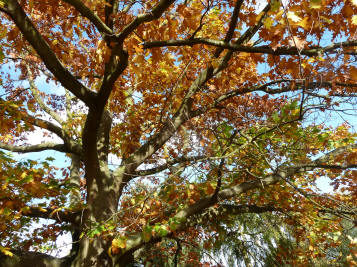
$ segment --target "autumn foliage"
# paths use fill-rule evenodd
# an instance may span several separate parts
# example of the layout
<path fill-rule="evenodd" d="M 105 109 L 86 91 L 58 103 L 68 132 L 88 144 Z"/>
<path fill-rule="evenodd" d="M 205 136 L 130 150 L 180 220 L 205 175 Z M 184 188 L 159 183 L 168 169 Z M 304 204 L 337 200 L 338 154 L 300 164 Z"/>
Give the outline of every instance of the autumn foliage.
<path fill-rule="evenodd" d="M 142 264 L 149 266 L 220 266 L 225 252 L 232 256 L 230 265 L 251 266 L 255 263 L 269 266 L 353 266 L 357 264 L 356 236 L 357 214 L 357 141 L 356 136 L 357 64 L 357 0 L 138 0 L 0 0 L 0 58 L 1 62 L 0 89 L 0 266 L 115 266 Z M 62 233 L 72 233 L 72 248 L 68 256 L 57 258 L 44 254 L 62 249 L 50 247 Z M 56 151 L 65 161 L 60 164 L 46 150 Z M 323 180 L 334 188 L 329 191 L 318 186 Z M 26 160 L 18 156 L 29 153 Z"/>

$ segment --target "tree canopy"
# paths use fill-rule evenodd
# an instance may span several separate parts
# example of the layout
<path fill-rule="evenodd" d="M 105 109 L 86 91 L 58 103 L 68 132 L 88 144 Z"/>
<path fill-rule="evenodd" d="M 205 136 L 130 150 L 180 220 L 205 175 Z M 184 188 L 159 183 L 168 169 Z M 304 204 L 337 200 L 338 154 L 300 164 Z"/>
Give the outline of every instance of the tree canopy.
<path fill-rule="evenodd" d="M 217 266 L 222 263 L 207 255 L 237 255 L 229 264 L 250 266 L 257 260 L 276 266 L 308 266 L 318 261 L 330 264 L 356 264 L 356 240 L 352 234 L 357 224 L 357 136 L 355 132 L 357 88 L 357 0 L 101 0 L 0 0 L 0 59 L 2 63 L 0 81 L 0 186 L 0 266 L 128 266 L 136 264 L 151 266 Z M 58 258 L 47 254 L 46 246 L 64 232 L 72 234 L 72 248 L 68 256 Z M 63 154 L 67 161 L 58 167 L 48 150 Z M 321 191 L 318 184 L 321 179 L 330 181 L 333 191 Z M 42 152 L 43 159 L 31 158 L 32 152 Z M 17 153 L 30 153 L 28 160 L 21 160 Z M 51 223 L 36 228 L 45 218 Z"/>

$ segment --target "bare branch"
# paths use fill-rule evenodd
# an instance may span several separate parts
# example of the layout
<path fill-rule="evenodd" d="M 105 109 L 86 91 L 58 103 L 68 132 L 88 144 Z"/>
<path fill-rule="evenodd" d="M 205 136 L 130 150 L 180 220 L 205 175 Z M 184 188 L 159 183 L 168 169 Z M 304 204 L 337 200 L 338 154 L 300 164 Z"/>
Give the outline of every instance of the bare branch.
<path fill-rule="evenodd" d="M 143 48 L 164 47 L 173 46 L 191 46 L 197 44 L 204 44 L 231 50 L 236 52 L 257 53 L 277 55 L 297 55 L 316 56 L 321 55 L 324 53 L 344 53 L 344 51 L 336 51 L 339 49 L 357 46 L 357 40 L 338 43 L 334 43 L 330 45 L 322 47 L 313 47 L 305 49 L 300 50 L 295 47 L 281 47 L 274 49 L 268 46 L 248 46 L 235 43 L 228 42 L 217 40 L 208 39 L 202 38 L 193 38 L 195 39 L 175 40 L 158 41 L 146 42 L 142 43 Z"/>
<path fill-rule="evenodd" d="M 279 80 L 271 81 L 264 84 L 230 91 L 216 98 L 212 104 L 203 108 L 195 109 L 197 110 L 192 111 L 192 116 L 195 117 L 200 115 L 210 109 L 218 107 L 220 103 L 237 96 L 252 92 L 263 92 L 274 95 L 301 89 L 328 88 L 333 86 L 350 87 L 357 87 L 357 84 L 351 84 L 335 82 L 326 81 L 312 82 L 305 83 L 305 80 L 287 79 L 281 79 Z M 345 93 L 345 95 L 341 94 L 334 94 L 330 96 L 348 97 L 352 97 L 354 95 L 349 93 Z M 280 84 L 282 83 L 290 83 L 290 85 L 280 87 L 276 88 L 272 88 L 269 86 Z M 311 95 L 320 96 L 313 93 L 307 92 L 307 94 Z"/>
<path fill-rule="evenodd" d="M 205 156 L 195 156 L 191 157 L 183 156 L 184 157 L 180 157 L 173 160 L 167 161 L 167 163 L 161 165 L 156 167 L 144 170 L 141 170 L 134 172 L 133 176 L 145 176 L 155 174 L 160 172 L 176 164 L 181 163 L 190 163 L 199 161 L 208 158 Z"/>
<path fill-rule="evenodd" d="M 55 120 L 60 124 L 62 125 L 64 122 L 57 113 L 46 105 L 41 98 L 38 90 L 36 86 L 32 77 L 32 73 L 31 70 L 28 65 L 26 65 L 28 73 L 28 81 L 30 85 L 30 89 L 36 101 L 39 105 L 43 111 L 44 111 L 48 114 Z"/>

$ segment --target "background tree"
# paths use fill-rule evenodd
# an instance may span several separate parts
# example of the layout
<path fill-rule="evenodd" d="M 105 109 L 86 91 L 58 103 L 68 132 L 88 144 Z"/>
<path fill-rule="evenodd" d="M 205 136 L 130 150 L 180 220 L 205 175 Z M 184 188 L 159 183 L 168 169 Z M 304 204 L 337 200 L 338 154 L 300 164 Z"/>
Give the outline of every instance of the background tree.
<path fill-rule="evenodd" d="M 238 1 L 192 0 L 179 1 L 83 0 L 1 0 L 1 59 L 6 66 L 18 70 L 2 72 L 1 121 L 1 150 L 24 153 L 52 150 L 64 153 L 70 160 L 69 168 L 58 171 L 52 163 L 53 159 L 18 161 L 2 151 L 0 155 L 2 192 L 0 201 L 1 267 L 13 264 L 21 266 L 126 266 L 135 262 L 155 264 L 154 259 L 173 264 L 205 264 L 191 244 L 202 244 L 208 252 L 216 242 L 230 244 L 229 231 L 241 226 L 236 215 L 270 213 L 292 229 L 283 233 L 297 244 L 290 251 L 276 242 L 275 262 L 306 266 L 310 258 L 326 258 L 330 247 L 340 245 L 334 235 L 342 232 L 341 219 L 356 225 L 357 142 L 354 129 L 349 121 L 355 118 L 357 66 L 356 57 L 357 4 L 355 0 Z M 64 231 L 71 231 L 73 244 L 70 255 L 60 259 L 29 250 L 55 238 Z M 329 194 L 318 191 L 316 182 L 319 177 L 330 177 L 335 191 Z M 53 219 L 52 225 L 38 229 L 31 235 L 27 232 L 38 218 Z M 242 245 L 238 252 L 248 266 L 255 252 Z M 355 251 L 352 245 L 345 254 L 346 263 L 356 264 Z M 28 140 L 28 134 L 42 129 L 43 140 Z M 108 156 L 119 158 L 117 166 L 109 165 Z M 46 77 L 47 85 L 37 86 L 40 77 Z M 236 239 L 243 244 L 252 240 Z"/>

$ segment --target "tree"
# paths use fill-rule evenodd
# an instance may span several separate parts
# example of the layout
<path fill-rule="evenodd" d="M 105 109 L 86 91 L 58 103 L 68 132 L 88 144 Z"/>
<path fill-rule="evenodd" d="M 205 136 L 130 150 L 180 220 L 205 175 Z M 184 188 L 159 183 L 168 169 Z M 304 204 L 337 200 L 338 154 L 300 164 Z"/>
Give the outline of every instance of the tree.
<path fill-rule="evenodd" d="M 0 181 L 2 188 L 0 203 L 1 253 L 1 266 L 127 266 L 136 262 L 155 264 L 160 251 L 161 261 L 176 266 L 180 264 L 204 264 L 191 245 L 201 245 L 208 251 L 218 242 L 229 244 L 229 230 L 239 226 L 237 215 L 254 219 L 254 214 L 269 213 L 293 229 L 288 237 L 297 244 L 289 252 L 277 243 L 274 261 L 306 266 L 310 258 L 338 258 L 329 256 L 328 247 L 340 245 L 334 236 L 342 229 L 341 219 L 356 225 L 357 142 L 353 125 L 349 122 L 355 114 L 357 79 L 356 55 L 357 5 L 355 0 L 236 1 L 196 0 L 173 1 L 85 0 L 1 0 L 1 59 L 6 66 L 18 70 L 2 72 L 1 127 Z M 67 257 L 57 258 L 44 254 L 38 246 L 54 239 L 64 230 L 72 233 L 72 251 Z M 56 169 L 51 159 L 19 161 L 5 151 L 28 153 L 54 150 L 65 154 L 70 160 L 69 168 Z M 321 177 L 330 177 L 335 188 L 332 193 L 321 193 L 315 183 Z M 27 232 L 38 218 L 52 219 L 52 224 L 36 230 L 32 236 Z M 351 264 L 356 263 L 355 250 L 350 246 L 345 260 Z M 43 140 L 28 140 L 28 134 L 34 131 L 43 133 Z M 119 158 L 117 166 L 109 165 L 108 156 Z M 249 266 L 249 251 L 241 250 L 243 259 Z M 38 87 L 38 79 L 45 77 L 48 84 Z M 48 141 L 54 136 L 61 141 Z"/>

